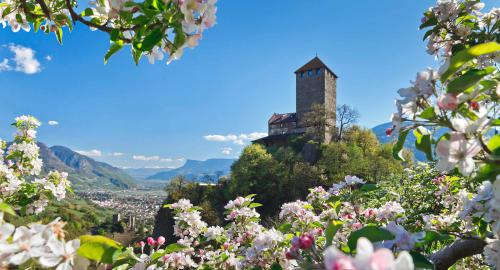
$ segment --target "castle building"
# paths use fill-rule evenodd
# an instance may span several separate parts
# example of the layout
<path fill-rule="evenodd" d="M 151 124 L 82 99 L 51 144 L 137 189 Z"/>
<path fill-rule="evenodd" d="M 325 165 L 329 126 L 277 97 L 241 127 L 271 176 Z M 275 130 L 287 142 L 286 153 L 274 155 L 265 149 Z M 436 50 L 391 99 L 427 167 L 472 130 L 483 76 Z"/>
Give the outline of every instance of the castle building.
<path fill-rule="evenodd" d="M 322 129 L 318 132 L 322 134 L 320 139 L 322 143 L 329 143 L 332 139 L 334 135 L 336 104 L 336 82 L 337 78 L 336 74 L 317 57 L 316 57 L 295 71 L 296 83 L 296 112 L 292 113 L 274 113 L 270 118 L 268 122 L 268 136 L 253 142 L 263 144 L 267 146 L 276 145 L 281 146 L 286 144 L 290 135 L 301 135 L 305 133 L 307 129 L 311 128 L 305 120 L 307 113 L 311 112 L 313 105 L 317 104 L 322 106 L 324 109 L 325 122 L 323 127 L 313 127 Z"/>

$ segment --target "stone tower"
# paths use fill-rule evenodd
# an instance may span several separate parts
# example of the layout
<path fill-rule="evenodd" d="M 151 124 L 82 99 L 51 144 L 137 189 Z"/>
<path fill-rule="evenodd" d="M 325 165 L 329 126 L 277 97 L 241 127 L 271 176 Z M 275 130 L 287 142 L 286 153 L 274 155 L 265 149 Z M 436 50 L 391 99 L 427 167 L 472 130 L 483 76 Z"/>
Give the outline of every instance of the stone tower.
<path fill-rule="evenodd" d="M 295 72 L 296 78 L 296 110 L 298 122 L 297 126 L 301 131 L 305 131 L 307 127 L 303 120 L 304 120 L 304 115 L 311 110 L 311 105 L 318 104 L 324 106 L 327 119 L 327 124 L 324 128 L 325 137 L 323 143 L 330 143 L 334 135 L 336 108 L 336 83 L 337 77 L 334 72 L 329 69 L 317 56 L 310 61 Z"/>

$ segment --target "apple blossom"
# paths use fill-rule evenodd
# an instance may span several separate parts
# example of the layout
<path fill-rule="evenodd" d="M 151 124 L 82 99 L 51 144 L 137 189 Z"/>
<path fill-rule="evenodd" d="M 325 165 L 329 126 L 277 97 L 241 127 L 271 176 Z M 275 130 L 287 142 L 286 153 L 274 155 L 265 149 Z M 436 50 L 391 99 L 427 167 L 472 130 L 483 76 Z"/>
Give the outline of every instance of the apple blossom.
<path fill-rule="evenodd" d="M 449 171 L 458 166 L 459 171 L 464 175 L 470 175 L 473 171 L 475 167 L 474 157 L 481 151 L 481 143 L 476 139 L 466 139 L 464 135 L 453 131 L 449 140 L 442 139 L 437 145 L 436 150 L 439 159 L 437 166 L 438 170 L 445 172 Z"/>
<path fill-rule="evenodd" d="M 347 256 L 343 252 L 332 246 L 327 249 L 324 253 L 325 260 L 324 261 L 325 268 L 329 270 L 378 270 L 383 269 L 406 270 L 414 269 L 414 265 L 411 256 L 405 251 L 400 253 L 397 259 L 394 259 L 394 256 L 390 250 L 382 248 L 375 251 L 372 244 L 365 238 L 359 238 L 357 242 L 357 253 L 354 258 Z"/>

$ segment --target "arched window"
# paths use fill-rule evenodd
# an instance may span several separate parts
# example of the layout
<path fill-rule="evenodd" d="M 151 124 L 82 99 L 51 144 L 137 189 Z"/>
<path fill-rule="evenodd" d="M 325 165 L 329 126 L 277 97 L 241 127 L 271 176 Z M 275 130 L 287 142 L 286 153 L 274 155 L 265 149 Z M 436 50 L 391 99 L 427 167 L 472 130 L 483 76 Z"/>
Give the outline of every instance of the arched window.
<path fill-rule="evenodd" d="M 321 71 L 321 68 L 317 68 L 316 71 L 316 75 L 320 75 Z"/>

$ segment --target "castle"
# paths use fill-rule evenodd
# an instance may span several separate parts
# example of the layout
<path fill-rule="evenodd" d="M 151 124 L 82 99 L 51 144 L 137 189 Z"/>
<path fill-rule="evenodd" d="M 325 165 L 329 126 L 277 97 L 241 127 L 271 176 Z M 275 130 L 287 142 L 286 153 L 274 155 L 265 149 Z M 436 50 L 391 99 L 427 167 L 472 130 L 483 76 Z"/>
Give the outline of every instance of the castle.
<path fill-rule="evenodd" d="M 317 57 L 316 57 L 295 71 L 296 83 L 296 112 L 292 113 L 273 114 L 268 121 L 268 136 L 255 141 L 256 143 L 260 143 L 267 146 L 278 145 L 286 145 L 290 135 L 303 135 L 309 127 L 305 120 L 305 116 L 310 112 L 313 105 L 318 104 L 323 106 L 326 120 L 320 132 L 322 136 L 320 139 L 322 143 L 330 143 L 334 135 L 334 128 L 336 119 L 335 115 L 336 109 L 336 82 L 337 78 L 336 74 Z"/>

